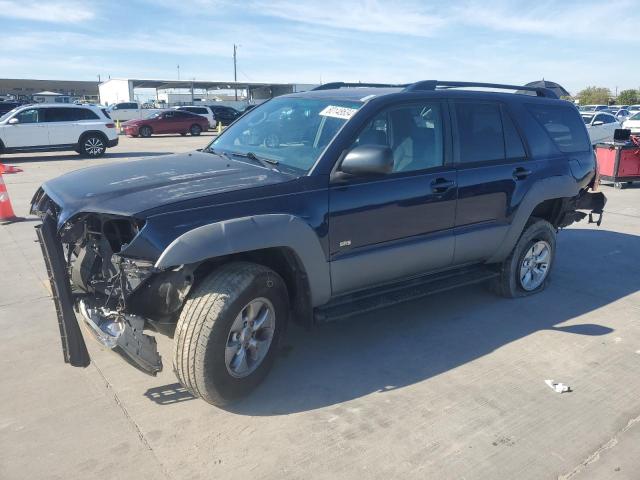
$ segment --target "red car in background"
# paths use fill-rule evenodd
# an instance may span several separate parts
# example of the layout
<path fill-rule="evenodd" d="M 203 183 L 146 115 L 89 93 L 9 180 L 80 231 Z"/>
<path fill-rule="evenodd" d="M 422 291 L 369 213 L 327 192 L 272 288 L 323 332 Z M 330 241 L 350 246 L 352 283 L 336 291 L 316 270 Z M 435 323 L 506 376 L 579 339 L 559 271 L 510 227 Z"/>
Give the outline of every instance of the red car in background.
<path fill-rule="evenodd" d="M 172 110 L 167 110 L 154 113 L 143 119 L 137 119 L 124 122 L 122 126 L 125 134 L 129 136 L 134 136 L 149 137 L 154 134 L 161 134 L 178 133 L 182 135 L 190 134 L 196 136 L 209 128 L 209 123 L 207 119 L 201 116 L 186 111 Z"/>

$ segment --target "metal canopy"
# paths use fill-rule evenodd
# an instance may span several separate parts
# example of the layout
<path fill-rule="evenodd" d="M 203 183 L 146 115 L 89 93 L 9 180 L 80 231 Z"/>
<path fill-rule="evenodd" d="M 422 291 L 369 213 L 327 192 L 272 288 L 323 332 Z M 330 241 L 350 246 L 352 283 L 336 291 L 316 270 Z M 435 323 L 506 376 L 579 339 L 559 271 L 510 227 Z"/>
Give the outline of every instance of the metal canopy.
<path fill-rule="evenodd" d="M 252 89 L 266 87 L 291 87 L 293 84 L 260 83 L 246 82 L 220 82 L 189 80 L 155 80 L 133 79 L 127 79 L 131 83 L 134 89 L 140 88 L 169 89 L 188 89 L 192 88 L 196 89 L 215 90 Z"/>

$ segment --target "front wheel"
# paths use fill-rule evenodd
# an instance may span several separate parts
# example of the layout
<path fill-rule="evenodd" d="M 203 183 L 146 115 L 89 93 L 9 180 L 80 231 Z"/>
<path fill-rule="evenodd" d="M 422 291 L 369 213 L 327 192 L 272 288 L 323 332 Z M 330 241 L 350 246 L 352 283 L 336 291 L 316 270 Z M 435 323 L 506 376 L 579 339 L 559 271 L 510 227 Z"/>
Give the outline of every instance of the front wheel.
<path fill-rule="evenodd" d="M 550 272 L 554 262 L 556 246 L 556 229 L 546 220 L 531 218 L 511 253 L 500 266 L 500 276 L 493 282 L 494 290 L 499 294 L 505 297 L 512 298 L 530 295 L 542 291 L 548 283 Z"/>
<path fill-rule="evenodd" d="M 152 131 L 151 127 L 147 126 L 141 126 L 139 130 L 139 135 L 144 138 L 148 138 L 151 137 L 152 133 Z"/>
<path fill-rule="evenodd" d="M 103 137 L 99 135 L 95 134 L 89 134 L 82 139 L 78 148 L 80 154 L 86 157 L 95 158 L 103 156 L 106 151 L 106 143 Z"/>
<path fill-rule="evenodd" d="M 255 388 L 267 375 L 274 361 L 279 337 L 288 317 L 289 305 L 286 287 L 281 277 L 274 271 L 261 265 L 245 262 L 235 262 L 224 265 L 205 278 L 194 290 L 185 303 L 177 325 L 175 335 L 174 370 L 181 383 L 193 394 L 212 404 L 220 406 L 245 395 Z"/>
<path fill-rule="evenodd" d="M 190 127 L 190 131 L 191 135 L 195 136 L 199 136 L 201 134 L 202 130 L 202 128 L 197 124 L 195 124 Z"/>

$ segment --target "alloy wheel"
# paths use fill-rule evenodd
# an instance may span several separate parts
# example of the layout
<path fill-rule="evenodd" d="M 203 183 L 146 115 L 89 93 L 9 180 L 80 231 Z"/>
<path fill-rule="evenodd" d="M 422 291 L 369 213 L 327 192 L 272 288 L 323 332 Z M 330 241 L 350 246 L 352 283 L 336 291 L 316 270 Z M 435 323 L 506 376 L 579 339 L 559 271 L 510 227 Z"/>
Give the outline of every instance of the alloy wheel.
<path fill-rule="evenodd" d="M 527 291 L 532 291 L 541 286 L 548 274 L 551 260 L 551 247 L 549 243 L 543 240 L 538 240 L 531 246 L 524 256 L 521 263 L 519 271 L 519 278 L 522 288 Z"/>
<path fill-rule="evenodd" d="M 253 300 L 243 308 L 234 320 L 229 333 L 225 349 L 225 361 L 228 373 L 235 378 L 242 378 L 248 376 L 258 368 L 268 353 L 273 337 L 275 329 L 275 310 L 270 300 L 262 297 Z"/>
<path fill-rule="evenodd" d="M 105 148 L 104 143 L 99 137 L 88 137 L 84 143 L 84 149 L 87 154 L 91 156 L 96 156 L 100 155 L 104 152 Z"/>

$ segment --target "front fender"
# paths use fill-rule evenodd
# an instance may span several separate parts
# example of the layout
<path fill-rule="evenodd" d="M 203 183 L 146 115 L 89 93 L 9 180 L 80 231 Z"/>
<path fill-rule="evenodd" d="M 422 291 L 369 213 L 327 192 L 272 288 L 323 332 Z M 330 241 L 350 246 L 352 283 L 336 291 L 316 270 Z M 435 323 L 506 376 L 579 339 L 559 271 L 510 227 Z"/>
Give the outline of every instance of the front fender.
<path fill-rule="evenodd" d="M 268 248 L 285 247 L 291 248 L 298 256 L 307 274 L 311 297 L 312 306 L 322 305 L 328 301 L 331 295 L 330 269 L 319 240 L 312 228 L 300 218 L 286 214 L 265 214 L 222 221 L 198 227 L 179 236 L 163 251 L 155 264 L 156 268 L 165 268 L 194 263 L 221 256 Z"/>

